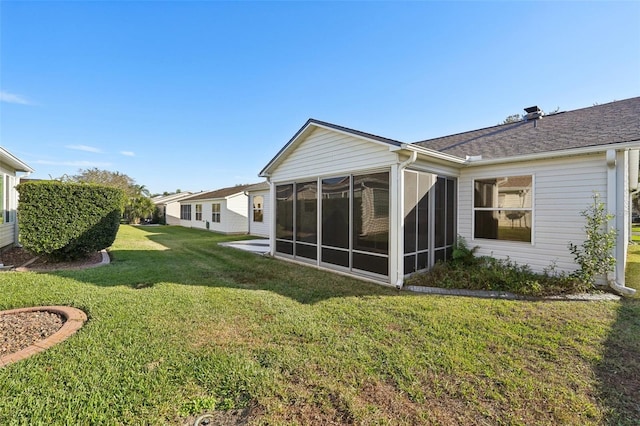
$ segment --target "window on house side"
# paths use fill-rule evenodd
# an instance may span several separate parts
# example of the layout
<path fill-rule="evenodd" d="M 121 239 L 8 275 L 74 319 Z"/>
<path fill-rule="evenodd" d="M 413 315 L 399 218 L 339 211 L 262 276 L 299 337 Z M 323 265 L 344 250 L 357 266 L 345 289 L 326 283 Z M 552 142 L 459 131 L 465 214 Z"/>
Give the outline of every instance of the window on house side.
<path fill-rule="evenodd" d="M 181 205 L 180 218 L 182 220 L 191 220 L 191 205 L 189 204 L 185 204 L 187 205 Z"/>
<path fill-rule="evenodd" d="M 202 221 L 202 205 L 200 204 L 196 204 L 195 207 L 195 219 L 198 221 Z"/>
<path fill-rule="evenodd" d="M 211 217 L 212 222 L 220 223 L 221 221 L 221 208 L 220 203 L 213 203 L 212 206 L 212 219 Z"/>
<path fill-rule="evenodd" d="M 263 215 L 264 197 L 262 196 L 254 196 L 253 199 L 253 221 L 256 222 L 263 222 Z"/>
<path fill-rule="evenodd" d="M 529 175 L 524 176 L 514 176 L 485 179 L 478 179 L 474 181 L 474 238 L 529 242 L 532 240 L 533 177 Z"/>

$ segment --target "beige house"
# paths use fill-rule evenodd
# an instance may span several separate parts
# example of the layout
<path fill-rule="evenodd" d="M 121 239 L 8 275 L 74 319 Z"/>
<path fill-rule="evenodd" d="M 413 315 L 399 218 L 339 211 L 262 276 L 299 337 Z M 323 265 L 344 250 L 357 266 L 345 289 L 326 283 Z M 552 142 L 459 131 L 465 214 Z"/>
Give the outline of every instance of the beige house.
<path fill-rule="evenodd" d="M 609 212 L 616 215 L 609 225 L 619 231 L 614 254 L 617 260 L 616 270 L 609 278 L 612 287 L 622 293 L 633 293 L 624 285 L 627 247 L 630 236 L 630 194 L 638 185 L 638 153 L 640 149 L 640 101 L 638 97 L 577 110 L 546 115 L 537 107 L 526 108 L 526 117 L 520 121 L 423 141 L 403 142 L 317 120 L 310 119 L 259 173 L 270 183 L 270 253 L 274 256 L 372 280 L 387 285 L 402 287 L 407 276 L 414 272 L 429 269 L 438 261 L 449 258 L 458 234 L 471 246 L 479 246 L 478 254 L 510 259 L 540 272 L 553 263 L 561 271 L 572 271 L 578 268 L 568 248 L 568 242 L 580 244 L 585 240 L 583 211 L 590 205 L 594 194 L 599 194 Z"/>

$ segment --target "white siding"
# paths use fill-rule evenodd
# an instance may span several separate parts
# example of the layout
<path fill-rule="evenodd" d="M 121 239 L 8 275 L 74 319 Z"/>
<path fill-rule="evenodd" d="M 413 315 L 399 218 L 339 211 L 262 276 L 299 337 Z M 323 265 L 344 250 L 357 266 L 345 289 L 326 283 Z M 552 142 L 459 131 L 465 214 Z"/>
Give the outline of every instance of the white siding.
<path fill-rule="evenodd" d="M 165 205 L 166 210 L 165 215 L 167 225 L 180 225 L 180 202 L 170 202 Z"/>
<path fill-rule="evenodd" d="M 12 223 L 6 223 L 0 224 L 0 248 L 13 244 L 16 238 L 16 228 L 15 223 L 11 222 Z"/>
<path fill-rule="evenodd" d="M 221 232 L 228 233 L 248 233 L 248 212 L 247 208 L 248 202 L 248 197 L 244 193 L 240 193 L 227 198 L 226 203 L 226 209 L 224 204 L 222 207 L 221 223 L 216 225 L 222 225 L 224 230 Z"/>
<path fill-rule="evenodd" d="M 602 200 L 606 200 L 607 181 L 605 155 L 586 155 L 581 157 L 537 161 L 533 162 L 463 169 L 459 179 L 458 233 L 465 238 L 470 247 L 479 246 L 478 255 L 488 255 L 498 258 L 509 258 L 519 264 L 528 264 L 534 270 L 540 272 L 555 262 L 559 270 L 572 271 L 577 268 L 568 249 L 568 243 L 581 244 L 585 238 L 583 229 L 584 219 L 581 214 L 592 202 L 593 193 L 599 193 Z M 532 243 L 479 239 L 473 240 L 473 179 L 533 174 L 534 188 Z"/>
<path fill-rule="evenodd" d="M 356 138 L 355 137 L 324 129 L 315 129 L 307 138 L 303 140 L 273 172 L 271 177 L 273 182 L 281 182 L 306 177 L 325 176 L 352 172 L 360 169 L 371 169 L 379 167 L 386 167 L 397 161 L 397 156 L 389 151 L 389 147 L 382 144 Z"/>
<path fill-rule="evenodd" d="M 180 226 L 202 229 L 207 229 L 211 231 L 227 234 L 239 234 L 248 232 L 248 225 L 247 208 L 248 198 L 243 192 L 223 199 L 206 199 L 189 202 L 192 207 L 191 216 L 191 220 L 180 220 Z M 212 222 L 212 204 L 220 204 L 220 222 Z M 196 205 L 202 205 L 202 220 L 196 220 Z M 188 204 L 183 202 L 182 204 Z"/>
<path fill-rule="evenodd" d="M 270 237 L 270 220 L 271 216 L 270 203 L 270 194 L 268 189 L 263 191 L 255 191 L 250 193 L 248 208 L 249 220 L 249 234 L 262 237 Z M 253 221 L 253 196 L 263 196 L 263 222 L 257 222 Z"/>

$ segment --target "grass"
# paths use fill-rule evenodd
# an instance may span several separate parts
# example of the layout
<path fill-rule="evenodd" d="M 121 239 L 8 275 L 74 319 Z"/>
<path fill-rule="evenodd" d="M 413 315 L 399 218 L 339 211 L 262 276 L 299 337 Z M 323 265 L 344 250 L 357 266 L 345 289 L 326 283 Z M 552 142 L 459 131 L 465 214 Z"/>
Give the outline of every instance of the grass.
<path fill-rule="evenodd" d="M 176 227 L 141 228 L 122 226 L 112 250 L 113 264 L 96 269 L 50 273 L 5 273 L 0 276 L 0 309 L 51 304 L 71 305 L 87 311 L 90 320 L 75 336 L 41 354 L 0 369 L 0 424 L 186 424 L 198 414 L 212 410 L 244 409 L 252 423 L 259 424 L 637 424 L 640 413 L 636 398 L 640 375 L 640 299 L 617 302 L 525 302 L 417 295 L 406 293 L 301 266 L 217 246 L 218 242 L 230 239 L 213 233 Z M 638 266 L 637 251 L 631 255 L 630 272 Z"/>

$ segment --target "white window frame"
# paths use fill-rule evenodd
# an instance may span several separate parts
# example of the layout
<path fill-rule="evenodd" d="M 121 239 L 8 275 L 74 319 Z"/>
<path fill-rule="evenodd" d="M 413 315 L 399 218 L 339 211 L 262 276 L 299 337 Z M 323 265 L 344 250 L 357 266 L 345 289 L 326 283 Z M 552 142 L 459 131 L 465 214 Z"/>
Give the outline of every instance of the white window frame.
<path fill-rule="evenodd" d="M 531 173 L 524 173 L 522 174 L 498 174 L 487 176 L 474 178 L 471 183 L 471 204 L 472 214 L 471 218 L 472 236 L 472 240 L 478 240 L 524 244 L 534 245 L 535 241 L 534 234 L 535 236 L 535 197 L 536 191 L 535 178 L 535 174 Z M 531 202 L 529 207 L 516 207 L 518 208 L 504 207 L 499 205 L 494 207 L 475 207 L 475 191 L 476 181 L 490 180 L 493 179 L 497 180 L 514 177 L 531 177 L 531 193 L 530 198 Z M 530 241 L 512 240 L 508 239 L 476 237 L 476 212 L 481 211 L 495 211 L 499 212 L 504 210 L 514 210 L 530 212 L 531 218 L 531 222 L 529 226 L 530 230 Z"/>

